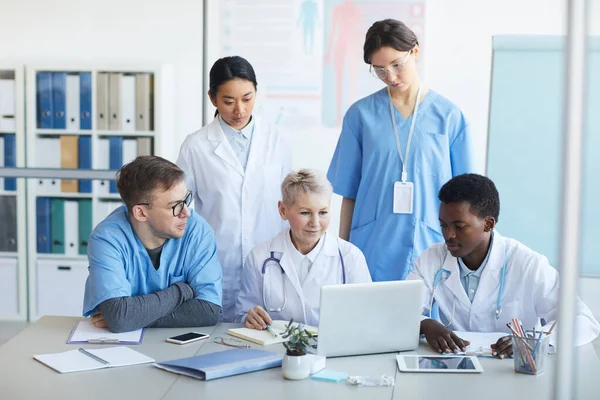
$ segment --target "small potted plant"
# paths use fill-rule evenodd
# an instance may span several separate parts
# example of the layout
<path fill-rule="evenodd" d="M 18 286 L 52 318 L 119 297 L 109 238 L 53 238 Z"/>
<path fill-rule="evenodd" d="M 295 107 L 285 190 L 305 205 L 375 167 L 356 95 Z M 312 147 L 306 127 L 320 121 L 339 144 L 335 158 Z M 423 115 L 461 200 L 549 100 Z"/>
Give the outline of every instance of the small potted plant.
<path fill-rule="evenodd" d="M 294 324 L 292 319 L 288 324 L 285 331 L 282 335 L 282 337 L 289 340 L 283 344 L 286 349 L 286 355 L 284 356 L 282 368 L 283 375 L 286 379 L 297 380 L 304 379 L 308 377 L 310 373 L 311 365 L 309 357 L 306 357 L 306 350 L 310 345 L 309 340 L 314 336 L 304 328 L 303 324 Z"/>

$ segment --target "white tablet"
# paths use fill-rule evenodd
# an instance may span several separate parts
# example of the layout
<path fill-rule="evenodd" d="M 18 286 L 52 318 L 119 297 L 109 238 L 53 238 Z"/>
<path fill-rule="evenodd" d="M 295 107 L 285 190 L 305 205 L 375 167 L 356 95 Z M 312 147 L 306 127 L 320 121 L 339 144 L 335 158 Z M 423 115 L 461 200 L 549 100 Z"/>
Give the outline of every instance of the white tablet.
<path fill-rule="evenodd" d="M 482 373 L 483 369 L 478 359 L 472 356 L 454 356 L 450 355 L 446 356 L 398 355 L 396 356 L 397 363 L 401 372 L 424 372 L 447 373 Z"/>

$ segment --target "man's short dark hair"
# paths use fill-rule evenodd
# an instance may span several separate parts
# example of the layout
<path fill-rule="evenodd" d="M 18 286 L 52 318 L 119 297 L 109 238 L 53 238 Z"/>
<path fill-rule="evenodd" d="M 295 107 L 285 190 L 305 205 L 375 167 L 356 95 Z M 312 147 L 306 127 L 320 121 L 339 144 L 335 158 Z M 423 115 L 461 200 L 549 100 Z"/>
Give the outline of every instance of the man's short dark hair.
<path fill-rule="evenodd" d="M 155 189 L 166 191 L 184 180 L 184 172 L 175 164 L 161 157 L 148 155 L 149 156 L 140 156 L 131 162 L 123 166 L 117 175 L 117 189 L 122 199 L 130 212 L 134 205 L 142 203 L 150 203 L 152 200 L 152 194 Z"/>
<path fill-rule="evenodd" d="M 493 182 L 488 178 L 484 176 L 476 174 L 463 174 L 453 178 L 443 185 L 439 192 L 439 200 L 445 204 L 465 201 L 470 204 L 470 212 L 480 218 L 484 218 L 489 216 L 493 217 L 497 223 L 499 217 L 500 205 L 499 194 Z"/>

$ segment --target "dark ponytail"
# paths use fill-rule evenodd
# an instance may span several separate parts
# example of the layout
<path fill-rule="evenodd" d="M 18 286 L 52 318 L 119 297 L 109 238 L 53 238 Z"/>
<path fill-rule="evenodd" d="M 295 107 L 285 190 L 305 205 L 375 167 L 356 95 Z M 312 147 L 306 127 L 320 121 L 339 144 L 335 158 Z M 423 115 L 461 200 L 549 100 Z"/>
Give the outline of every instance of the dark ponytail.
<path fill-rule="evenodd" d="M 246 80 L 252 82 L 256 91 L 258 85 L 253 67 L 247 60 L 239 56 L 232 56 L 219 59 L 213 65 L 209 74 L 209 92 L 212 98 L 215 99 L 220 86 L 229 81 L 237 78 Z M 218 115 L 218 108 L 215 113 L 215 116 Z"/>

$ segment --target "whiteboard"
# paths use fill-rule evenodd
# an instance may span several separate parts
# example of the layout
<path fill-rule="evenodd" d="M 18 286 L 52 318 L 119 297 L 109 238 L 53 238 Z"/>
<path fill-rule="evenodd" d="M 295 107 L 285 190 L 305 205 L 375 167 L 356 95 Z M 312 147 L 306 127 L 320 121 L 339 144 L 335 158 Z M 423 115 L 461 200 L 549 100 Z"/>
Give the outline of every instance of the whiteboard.
<path fill-rule="evenodd" d="M 560 210 L 564 109 L 564 87 L 565 83 L 564 68 L 565 38 L 560 36 L 495 36 L 493 40 L 493 58 L 487 157 L 487 174 L 495 183 L 500 193 L 501 207 L 499 222 L 497 228 L 504 236 L 513 237 L 534 250 L 548 257 L 552 266 L 557 267 L 560 244 Z M 600 202 L 600 83 L 600 37 L 592 37 L 589 42 L 588 63 L 588 76 L 585 115 L 580 263 L 580 274 L 588 276 L 600 276 L 600 258 L 593 256 L 599 235 L 597 228 L 600 224 L 600 208 L 595 205 Z"/>

